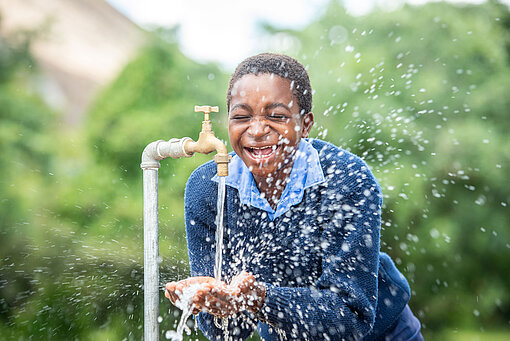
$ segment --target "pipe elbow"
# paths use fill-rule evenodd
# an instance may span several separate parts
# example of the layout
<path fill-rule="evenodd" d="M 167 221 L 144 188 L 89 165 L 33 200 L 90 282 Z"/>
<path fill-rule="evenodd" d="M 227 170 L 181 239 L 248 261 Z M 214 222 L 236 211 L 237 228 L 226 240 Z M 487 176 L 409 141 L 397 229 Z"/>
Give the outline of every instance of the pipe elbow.
<path fill-rule="evenodd" d="M 185 150 L 185 146 L 189 141 L 193 141 L 189 137 L 185 137 L 180 139 L 175 138 L 168 141 L 161 140 L 155 141 L 147 145 L 142 154 L 142 161 L 140 167 L 143 169 L 156 169 L 160 167 L 159 161 L 164 159 L 170 157 L 175 159 L 185 157 L 189 157 L 193 155 L 193 153 L 190 153 Z"/>
<path fill-rule="evenodd" d="M 160 168 L 160 164 L 159 162 L 160 158 L 158 158 L 157 147 L 159 143 L 163 141 L 164 140 L 160 140 L 149 143 L 143 150 L 140 167 L 143 169 L 156 169 Z"/>

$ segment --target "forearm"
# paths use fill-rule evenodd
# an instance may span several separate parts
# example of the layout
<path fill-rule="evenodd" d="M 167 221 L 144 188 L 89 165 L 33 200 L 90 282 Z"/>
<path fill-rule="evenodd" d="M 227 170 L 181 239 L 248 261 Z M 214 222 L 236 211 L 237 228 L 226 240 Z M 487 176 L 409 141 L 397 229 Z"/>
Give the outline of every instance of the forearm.
<path fill-rule="evenodd" d="M 286 337 L 312 339 L 357 339 L 369 332 L 373 325 L 375 316 L 375 308 L 368 299 L 356 293 L 356 289 L 341 288 L 342 293 L 335 292 L 329 289 L 301 288 L 278 287 L 267 284 L 267 291 L 264 304 L 256 315 L 259 320 L 285 332 Z"/>

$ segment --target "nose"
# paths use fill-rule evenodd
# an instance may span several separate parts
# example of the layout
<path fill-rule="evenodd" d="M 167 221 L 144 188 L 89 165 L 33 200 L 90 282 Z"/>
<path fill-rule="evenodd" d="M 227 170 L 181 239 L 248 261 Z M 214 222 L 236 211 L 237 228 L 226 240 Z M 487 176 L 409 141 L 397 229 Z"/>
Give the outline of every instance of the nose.
<path fill-rule="evenodd" d="M 262 137 L 269 133 L 270 129 L 265 120 L 266 119 L 254 118 L 250 121 L 249 127 L 247 132 L 253 137 L 255 138 Z"/>

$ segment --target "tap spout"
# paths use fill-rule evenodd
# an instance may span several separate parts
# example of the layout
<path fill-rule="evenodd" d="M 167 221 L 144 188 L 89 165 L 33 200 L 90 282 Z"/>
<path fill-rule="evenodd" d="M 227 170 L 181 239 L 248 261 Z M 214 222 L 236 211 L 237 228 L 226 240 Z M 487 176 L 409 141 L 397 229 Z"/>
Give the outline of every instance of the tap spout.
<path fill-rule="evenodd" d="M 214 107 L 204 106 L 200 107 L 196 106 L 195 110 L 205 111 L 206 115 L 205 119 L 202 123 L 202 130 L 197 141 L 195 141 L 188 137 L 179 139 L 175 138 L 168 141 L 161 140 L 150 143 L 143 152 L 142 159 L 141 168 L 146 169 L 158 169 L 160 166 L 159 161 L 169 157 L 173 158 L 190 157 L 195 153 L 199 153 L 208 154 L 214 151 L 218 152 L 213 159 L 217 164 L 217 176 L 228 176 L 228 164 L 232 157 L 228 154 L 226 146 L 221 140 L 217 138 L 212 130 L 212 124 L 208 117 L 209 111 L 218 111 L 218 107 Z"/>
<path fill-rule="evenodd" d="M 218 154 L 227 154 L 227 149 L 224 143 L 216 137 L 212 131 L 208 132 L 201 131 L 199 138 L 196 142 L 192 140 L 187 140 L 184 145 L 184 151 L 189 154 L 195 153 L 196 152 L 205 154 L 209 154 L 213 151 L 217 151 Z"/>
<path fill-rule="evenodd" d="M 217 138 L 212 130 L 212 124 L 209 118 L 209 112 L 218 112 L 218 107 L 202 106 L 195 106 L 195 111 L 203 111 L 205 116 L 202 125 L 202 130 L 197 141 L 189 140 L 185 141 L 183 147 L 184 152 L 188 154 L 192 154 L 196 152 L 206 154 L 216 151 L 217 153 L 214 158 L 214 160 L 217 164 L 217 176 L 228 176 L 228 164 L 232 157 L 228 154 L 226 146 L 222 141 Z"/>
<path fill-rule="evenodd" d="M 228 176 L 228 164 L 231 158 L 227 151 L 226 145 L 214 135 L 209 117 L 209 112 L 219 112 L 218 107 L 202 106 L 196 106 L 194 111 L 202 111 L 205 115 L 198 141 L 194 141 L 188 137 L 172 139 L 168 141 L 160 140 L 149 143 L 143 151 L 140 166 L 143 170 L 144 232 L 144 340 L 158 340 L 159 330 L 158 318 L 159 314 L 159 268 L 158 264 L 159 254 L 159 241 L 158 190 L 158 170 L 160 166 L 159 161 L 169 157 L 174 158 L 190 157 L 196 152 L 208 154 L 214 150 L 218 151 L 214 158 L 217 165 L 217 176 Z"/>
<path fill-rule="evenodd" d="M 231 158 L 227 151 L 226 145 L 222 141 L 217 138 L 212 130 L 204 130 L 199 134 L 199 138 L 197 141 L 189 140 L 185 141 L 184 145 L 184 149 L 185 153 L 190 154 L 197 153 L 195 152 L 206 154 L 216 151 L 217 153 L 214 158 L 214 160 L 217 164 L 217 176 L 228 176 L 228 163 L 230 162 Z"/>

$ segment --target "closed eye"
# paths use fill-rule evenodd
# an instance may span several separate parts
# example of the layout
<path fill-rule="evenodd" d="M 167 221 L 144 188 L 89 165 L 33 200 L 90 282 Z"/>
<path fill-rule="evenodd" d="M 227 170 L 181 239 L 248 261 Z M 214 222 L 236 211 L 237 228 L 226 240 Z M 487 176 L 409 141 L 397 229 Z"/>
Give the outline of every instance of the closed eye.
<path fill-rule="evenodd" d="M 287 119 L 287 115 L 276 113 L 272 113 L 267 116 L 270 118 L 276 120 L 283 120 Z"/>
<path fill-rule="evenodd" d="M 250 118 L 250 116 L 249 115 L 237 114 L 233 114 L 235 115 L 230 115 L 229 119 L 230 118 L 232 120 L 245 120 Z"/>

